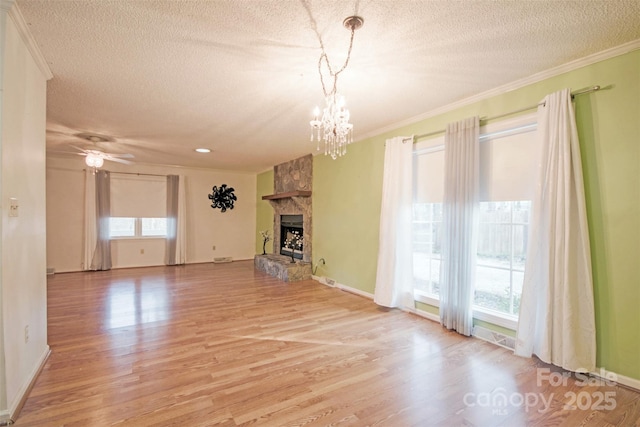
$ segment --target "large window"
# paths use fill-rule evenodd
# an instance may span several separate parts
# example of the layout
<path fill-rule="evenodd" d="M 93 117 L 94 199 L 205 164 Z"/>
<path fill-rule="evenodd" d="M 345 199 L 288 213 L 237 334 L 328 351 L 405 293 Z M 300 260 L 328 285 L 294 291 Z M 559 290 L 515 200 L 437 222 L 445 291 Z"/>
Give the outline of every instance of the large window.
<path fill-rule="evenodd" d="M 522 291 L 531 205 L 537 160 L 537 153 L 535 149 L 535 125 L 533 116 L 529 116 L 481 129 L 480 156 L 480 210 L 474 310 L 509 319 L 517 319 Z M 444 137 L 415 144 L 414 155 L 413 255 L 414 273 L 414 287 L 417 299 L 436 304 L 439 299 L 444 179 Z"/>
<path fill-rule="evenodd" d="M 156 176 L 123 174 L 113 173 L 111 180 L 111 204 L 110 237 L 115 239 L 165 237 L 167 233 L 166 204 L 166 178 Z"/>

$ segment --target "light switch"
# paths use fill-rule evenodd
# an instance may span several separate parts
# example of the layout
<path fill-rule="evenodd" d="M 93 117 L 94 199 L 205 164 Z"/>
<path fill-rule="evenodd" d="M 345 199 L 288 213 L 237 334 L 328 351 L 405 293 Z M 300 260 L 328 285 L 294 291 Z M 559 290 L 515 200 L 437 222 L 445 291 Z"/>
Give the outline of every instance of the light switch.
<path fill-rule="evenodd" d="M 10 198 L 9 218 L 10 217 L 18 217 L 19 211 L 18 201 L 17 198 Z"/>

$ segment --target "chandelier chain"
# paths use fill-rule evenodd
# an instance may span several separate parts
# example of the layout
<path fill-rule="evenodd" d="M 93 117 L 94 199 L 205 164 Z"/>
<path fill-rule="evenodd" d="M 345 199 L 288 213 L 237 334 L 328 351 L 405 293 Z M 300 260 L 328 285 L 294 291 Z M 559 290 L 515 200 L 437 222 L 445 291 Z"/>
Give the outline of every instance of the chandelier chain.
<path fill-rule="evenodd" d="M 341 72 L 345 70 L 349 62 L 353 44 L 355 29 L 354 27 L 351 27 L 351 33 L 347 57 L 344 64 L 338 71 L 334 73 L 331 66 L 328 56 L 326 53 L 324 44 L 320 35 L 316 28 L 316 31 L 315 31 L 319 41 L 322 53 L 318 62 L 318 70 L 323 90 L 325 97 L 331 94 L 335 94 L 337 90 L 337 84 L 338 76 Z M 323 59 L 326 63 L 329 74 L 333 79 L 333 86 L 330 92 L 327 91 L 324 79 L 321 68 Z"/>

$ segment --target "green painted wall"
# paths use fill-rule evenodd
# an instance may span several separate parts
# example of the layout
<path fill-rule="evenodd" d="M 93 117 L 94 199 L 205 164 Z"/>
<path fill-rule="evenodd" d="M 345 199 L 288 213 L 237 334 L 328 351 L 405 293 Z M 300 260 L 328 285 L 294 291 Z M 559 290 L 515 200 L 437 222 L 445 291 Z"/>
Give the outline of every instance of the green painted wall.
<path fill-rule="evenodd" d="M 333 160 L 322 155 L 314 157 L 313 209 L 314 233 L 314 267 L 320 258 L 325 258 L 327 264 L 318 268 L 317 275 L 331 278 L 342 284 L 373 294 L 375 283 L 384 145 L 384 140 L 395 136 L 427 133 L 443 129 L 447 123 L 473 115 L 488 117 L 530 106 L 548 94 L 566 87 L 576 90 L 598 84 L 606 89 L 576 98 L 575 105 L 582 155 L 591 240 L 598 349 L 597 366 L 640 381 L 640 272 L 638 268 L 640 249 L 640 51 L 636 51 L 594 64 L 433 117 L 351 145 L 346 157 Z M 258 190 L 268 178 L 263 174 L 258 177 Z M 419 305 L 424 311 L 437 312 L 434 307 Z M 259 209 L 258 221 L 268 222 L 272 219 L 259 219 L 265 213 Z"/>
<path fill-rule="evenodd" d="M 273 209 L 268 201 L 261 200 L 261 196 L 273 194 L 274 190 L 274 174 L 273 169 L 257 175 L 257 187 L 256 203 L 257 207 L 256 222 L 256 254 L 261 254 L 263 249 L 263 240 L 259 231 L 266 230 L 270 231 L 271 240 L 266 245 L 266 253 L 273 253 Z"/>
<path fill-rule="evenodd" d="M 314 265 L 323 257 L 327 265 L 319 265 L 316 275 L 328 277 L 337 281 L 370 293 L 374 291 L 378 245 L 378 235 L 382 178 L 382 164 L 384 152 L 383 141 L 375 140 L 350 145 L 346 156 L 333 160 L 329 156 L 319 155 L 314 157 L 313 196 L 313 255 Z"/>

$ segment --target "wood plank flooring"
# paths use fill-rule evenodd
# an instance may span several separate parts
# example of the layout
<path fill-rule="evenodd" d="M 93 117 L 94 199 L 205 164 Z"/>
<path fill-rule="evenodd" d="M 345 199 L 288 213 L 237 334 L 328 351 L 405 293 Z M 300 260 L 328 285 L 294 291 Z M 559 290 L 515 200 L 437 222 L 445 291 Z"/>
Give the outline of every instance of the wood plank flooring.
<path fill-rule="evenodd" d="M 561 379 L 561 372 L 534 359 L 522 359 L 495 345 L 443 330 L 439 324 L 396 310 L 381 310 L 370 300 L 310 281 L 287 284 L 254 270 L 251 260 L 226 264 L 203 264 L 50 275 L 48 286 L 49 341 L 52 352 L 18 418 L 16 426 L 235 426 L 239 425 L 300 426 L 640 426 L 640 394 L 616 385 L 581 385 L 571 378 L 558 387 L 548 378 Z"/>

